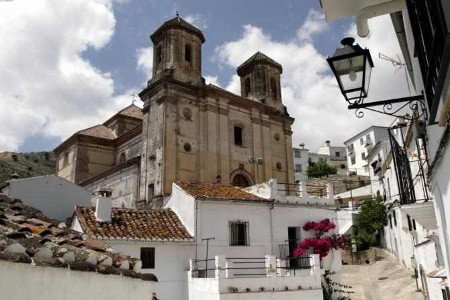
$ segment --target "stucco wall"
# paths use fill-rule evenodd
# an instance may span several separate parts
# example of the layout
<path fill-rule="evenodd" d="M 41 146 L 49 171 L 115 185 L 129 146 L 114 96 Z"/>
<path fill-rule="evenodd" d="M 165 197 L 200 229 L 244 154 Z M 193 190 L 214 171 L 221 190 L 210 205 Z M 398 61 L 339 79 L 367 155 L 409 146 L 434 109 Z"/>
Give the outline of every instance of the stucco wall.
<path fill-rule="evenodd" d="M 195 246 L 193 243 L 163 242 L 146 242 L 114 241 L 102 241 L 110 246 L 116 251 L 124 253 L 130 256 L 140 258 L 140 247 L 155 247 L 155 269 L 141 269 L 140 273 L 153 273 L 158 279 L 157 285 L 158 289 L 158 295 L 161 299 L 166 300 L 187 299 L 188 295 L 187 286 L 187 273 L 189 266 L 189 259 L 195 257 Z"/>
<path fill-rule="evenodd" d="M 97 189 L 106 187 L 111 189 L 112 193 L 111 199 L 114 207 L 122 207 L 131 208 L 136 206 L 136 199 L 138 198 L 139 170 L 139 164 L 135 164 L 128 167 L 121 169 L 114 173 L 108 175 L 96 181 L 85 186 L 86 189 L 91 192 L 92 204 L 95 204 L 94 200 L 95 198 L 94 194 Z"/>
<path fill-rule="evenodd" d="M 35 299 L 58 300 L 62 299 L 69 300 L 77 300 L 81 299 L 90 300 L 108 300 L 115 299 L 119 300 L 128 299 L 143 299 L 150 300 L 153 294 L 156 290 L 154 282 L 144 281 L 137 279 L 120 276 L 98 274 L 94 272 L 73 271 L 63 268 L 43 267 L 24 264 L 0 261 L 0 290 L 1 298 L 11 300 Z"/>
<path fill-rule="evenodd" d="M 44 214 L 57 220 L 64 221 L 73 214 L 75 205 L 86 206 L 90 206 L 91 193 L 87 190 L 72 183 L 55 175 L 48 175 L 15 180 L 11 180 L 9 185 L 5 194 L 10 197 L 20 199 L 26 204 L 41 210 Z"/>

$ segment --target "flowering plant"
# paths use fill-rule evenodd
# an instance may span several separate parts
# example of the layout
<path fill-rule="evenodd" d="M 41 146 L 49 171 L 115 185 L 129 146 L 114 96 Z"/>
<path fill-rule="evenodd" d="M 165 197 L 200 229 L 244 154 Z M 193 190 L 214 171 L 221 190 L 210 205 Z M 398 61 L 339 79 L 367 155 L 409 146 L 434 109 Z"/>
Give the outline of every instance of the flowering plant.
<path fill-rule="evenodd" d="M 324 233 L 336 228 L 336 225 L 329 219 L 325 219 L 319 222 L 308 222 L 302 227 L 306 231 L 312 230 L 316 231 L 316 237 L 307 238 L 300 242 L 297 249 L 294 250 L 294 256 L 299 256 L 307 253 L 309 249 L 313 249 L 313 254 L 319 254 L 320 259 L 328 255 L 331 249 L 343 249 L 348 243 L 349 236 L 345 235 L 338 235 L 334 234 L 331 236 L 324 236 Z"/>

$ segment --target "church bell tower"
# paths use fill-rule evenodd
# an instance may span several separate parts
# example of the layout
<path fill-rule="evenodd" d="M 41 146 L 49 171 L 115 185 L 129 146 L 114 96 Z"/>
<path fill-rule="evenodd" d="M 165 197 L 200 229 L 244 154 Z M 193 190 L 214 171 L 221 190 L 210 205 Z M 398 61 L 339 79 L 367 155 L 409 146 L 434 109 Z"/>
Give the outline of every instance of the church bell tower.
<path fill-rule="evenodd" d="M 282 66 L 278 63 L 266 55 L 260 52 L 257 52 L 237 68 L 237 72 L 240 77 L 241 85 L 241 96 L 259 102 L 266 104 L 280 110 L 284 109 L 281 98 L 280 77 L 282 70 Z"/>
<path fill-rule="evenodd" d="M 175 18 L 167 21 L 154 32 L 150 37 L 153 44 L 153 72 L 151 82 L 157 81 L 164 76 L 171 76 L 175 79 L 182 82 L 194 85 L 201 85 L 201 48 L 205 40 L 204 36 L 200 30 L 177 15 Z"/>

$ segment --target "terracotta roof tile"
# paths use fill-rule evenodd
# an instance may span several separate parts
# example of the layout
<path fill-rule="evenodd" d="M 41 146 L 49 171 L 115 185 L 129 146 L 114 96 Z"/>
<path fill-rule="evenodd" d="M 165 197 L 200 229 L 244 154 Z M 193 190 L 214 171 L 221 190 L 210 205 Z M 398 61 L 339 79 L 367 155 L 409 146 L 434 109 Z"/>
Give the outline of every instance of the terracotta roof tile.
<path fill-rule="evenodd" d="M 192 237 L 183 225 L 175 213 L 170 209 L 160 209 L 142 210 L 115 208 L 112 209 L 112 217 L 111 222 L 97 222 L 95 216 L 95 209 L 88 207 L 77 207 L 75 214 L 82 227 L 86 234 L 92 238 L 103 239 L 127 239 L 152 240 L 156 241 L 160 240 L 175 241 L 191 241 Z"/>
<path fill-rule="evenodd" d="M 143 117 L 142 109 L 137 106 L 133 104 L 131 104 L 131 105 L 123 109 L 116 114 L 135 118 L 140 119 L 144 118 Z"/>
<path fill-rule="evenodd" d="M 138 259 L 113 251 L 100 241 L 84 241 L 80 233 L 60 225 L 59 221 L 51 219 L 43 215 L 41 211 L 24 204 L 19 200 L 0 195 L 0 259 L 18 263 L 33 263 L 38 266 L 47 267 L 68 267 L 73 270 L 93 271 L 104 274 L 117 274 L 147 280 L 151 279 L 157 281 L 156 277 L 143 276 L 139 271 Z M 122 266 L 127 266 L 126 271 Z"/>
<path fill-rule="evenodd" d="M 118 137 L 110 130 L 110 129 L 103 125 L 95 125 L 95 126 L 85 129 L 78 131 L 77 134 L 81 134 L 82 135 L 95 137 L 107 139 L 112 140 Z"/>
<path fill-rule="evenodd" d="M 178 182 L 177 185 L 193 196 L 201 198 L 223 199 L 236 200 L 252 200 L 265 201 L 266 199 L 261 198 L 253 194 L 246 192 L 242 188 L 234 186 L 230 186 L 214 183 L 198 183 Z"/>

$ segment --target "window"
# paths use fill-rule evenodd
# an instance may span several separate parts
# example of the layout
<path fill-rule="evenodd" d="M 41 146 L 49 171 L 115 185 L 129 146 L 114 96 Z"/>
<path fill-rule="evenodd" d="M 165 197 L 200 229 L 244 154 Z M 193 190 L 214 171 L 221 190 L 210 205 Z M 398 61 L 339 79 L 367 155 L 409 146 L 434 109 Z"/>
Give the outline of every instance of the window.
<path fill-rule="evenodd" d="M 366 159 L 366 155 L 365 152 L 362 152 L 361 155 L 361 159 L 364 160 Z"/>
<path fill-rule="evenodd" d="M 119 157 L 119 163 L 123 163 L 127 160 L 126 159 L 125 153 L 121 153 Z"/>
<path fill-rule="evenodd" d="M 191 45 L 187 44 L 185 46 L 184 57 L 186 62 L 191 62 L 192 60 L 192 49 Z"/>
<path fill-rule="evenodd" d="M 394 210 L 393 213 L 394 225 L 397 226 L 397 223 L 396 214 Z"/>
<path fill-rule="evenodd" d="M 410 231 L 412 231 L 413 230 L 412 225 L 412 221 L 410 216 L 408 215 L 407 214 L 408 229 Z"/>
<path fill-rule="evenodd" d="M 356 160 L 355 156 L 351 156 L 350 159 L 351 159 L 351 163 L 353 166 L 356 162 Z"/>
<path fill-rule="evenodd" d="M 389 226 L 391 230 L 393 228 L 392 223 L 392 215 L 389 214 L 388 218 L 389 216 Z"/>
<path fill-rule="evenodd" d="M 302 172 L 302 168 L 301 164 L 296 164 L 295 167 L 295 172 Z"/>
<path fill-rule="evenodd" d="M 360 145 L 363 145 L 364 143 L 364 142 L 363 138 L 360 138 Z"/>
<path fill-rule="evenodd" d="M 155 248 L 149 247 L 142 247 L 144 248 L 140 248 L 140 258 L 142 262 L 142 269 L 154 269 L 155 267 Z"/>
<path fill-rule="evenodd" d="M 249 244 L 248 229 L 249 227 L 248 222 L 244 222 L 239 221 L 235 222 L 229 222 L 230 238 L 230 246 L 248 246 Z"/>
<path fill-rule="evenodd" d="M 150 201 L 154 198 L 154 185 L 153 183 L 148 185 L 147 197 L 147 201 L 151 202 Z"/>
<path fill-rule="evenodd" d="M 346 165 L 345 164 L 341 164 L 340 167 L 342 169 L 346 169 Z"/>
<path fill-rule="evenodd" d="M 301 151 L 299 150 L 294 150 L 294 154 L 295 158 L 301 158 Z"/>
<path fill-rule="evenodd" d="M 413 230 L 416 230 L 416 223 L 415 219 L 412 219 Z"/>
<path fill-rule="evenodd" d="M 160 46 L 159 45 L 156 49 L 156 60 L 157 64 L 161 63 L 162 61 L 162 47 Z"/>
<path fill-rule="evenodd" d="M 340 157 L 340 152 L 335 152 L 335 157 Z"/>
<path fill-rule="evenodd" d="M 277 99 L 278 98 L 277 85 L 275 78 L 270 78 L 270 80 L 271 94 L 273 99 Z"/>
<path fill-rule="evenodd" d="M 251 88 L 250 79 L 248 76 L 247 78 L 245 78 L 244 84 L 245 94 L 244 92 L 245 97 L 248 97 L 249 96 L 251 92 Z"/>
<path fill-rule="evenodd" d="M 69 164 L 69 152 L 65 152 L 63 158 L 63 167 Z"/>
<path fill-rule="evenodd" d="M 234 126 L 234 141 L 235 145 L 242 146 L 243 146 L 243 128 L 239 126 Z"/>

